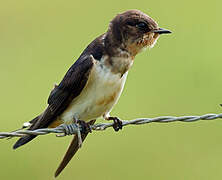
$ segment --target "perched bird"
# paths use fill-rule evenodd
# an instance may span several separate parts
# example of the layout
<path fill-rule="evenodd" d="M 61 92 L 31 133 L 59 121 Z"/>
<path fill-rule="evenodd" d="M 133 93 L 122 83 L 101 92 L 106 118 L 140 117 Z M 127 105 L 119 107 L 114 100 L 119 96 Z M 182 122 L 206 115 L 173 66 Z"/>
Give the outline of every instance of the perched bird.
<path fill-rule="evenodd" d="M 62 80 L 59 85 L 55 85 L 54 89 L 52 90 L 48 99 L 48 105 L 44 112 L 29 122 L 24 124 L 24 127 L 28 127 L 29 130 L 33 130 L 41 128 L 56 127 L 61 124 L 67 124 L 78 123 L 85 127 L 85 131 L 81 131 L 80 138 L 75 135 L 64 157 L 55 174 L 55 177 L 59 175 L 77 151 L 81 145 L 81 141 L 83 141 L 89 132 L 89 125 L 93 124 L 97 118 L 102 117 L 106 120 L 114 120 L 113 126 L 116 131 L 122 128 L 122 122 L 116 117 L 111 117 L 109 114 L 113 107 L 117 102 L 122 92 L 127 76 L 129 70 L 133 64 L 135 56 L 144 49 L 153 47 L 161 33 L 162 34 L 171 33 L 170 31 L 160 28 L 154 20 L 144 13 L 138 10 L 129 10 L 117 15 L 110 23 L 107 32 L 101 35 L 91 42 L 86 48 L 75 63 L 72 65 Z M 18 140 L 13 147 L 15 149 L 27 143 L 37 136 L 35 135 L 26 135 Z"/>

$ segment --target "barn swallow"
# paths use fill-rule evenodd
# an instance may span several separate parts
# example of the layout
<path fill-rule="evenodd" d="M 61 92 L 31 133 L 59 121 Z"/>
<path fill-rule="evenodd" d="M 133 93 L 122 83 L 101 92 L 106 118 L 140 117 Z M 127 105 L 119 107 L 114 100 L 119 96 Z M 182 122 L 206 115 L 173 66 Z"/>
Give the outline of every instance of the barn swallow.
<path fill-rule="evenodd" d="M 117 15 L 110 23 L 107 32 L 101 35 L 91 42 L 86 48 L 75 63 L 73 64 L 65 75 L 59 85 L 55 85 L 48 98 L 48 105 L 44 112 L 29 122 L 24 124 L 24 127 L 28 127 L 29 130 L 33 130 L 41 128 L 56 127 L 62 124 L 85 123 L 86 127 L 93 124 L 97 118 L 102 117 L 106 120 L 114 120 L 113 126 L 116 131 L 122 128 L 121 121 L 116 117 L 109 116 L 113 107 L 117 102 L 122 92 L 129 70 L 133 64 L 135 56 L 144 49 L 153 47 L 161 34 L 171 33 L 170 31 L 159 27 L 157 23 L 154 20 L 144 13 L 138 10 L 129 10 Z M 79 138 L 75 135 L 63 159 L 55 173 L 55 177 L 59 175 L 77 151 L 79 148 Z M 18 140 L 13 147 L 15 149 L 27 143 L 36 137 L 36 135 L 26 135 Z M 81 140 L 83 141 L 86 137 L 89 131 L 86 131 L 81 134 Z"/>

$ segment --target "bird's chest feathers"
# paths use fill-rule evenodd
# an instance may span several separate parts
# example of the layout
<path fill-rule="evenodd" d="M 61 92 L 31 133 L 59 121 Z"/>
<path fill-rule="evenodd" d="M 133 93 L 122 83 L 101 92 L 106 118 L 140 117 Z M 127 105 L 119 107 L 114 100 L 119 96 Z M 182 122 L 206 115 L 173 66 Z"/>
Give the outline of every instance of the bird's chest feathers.
<path fill-rule="evenodd" d="M 106 62 L 102 60 L 100 61 L 94 61 L 94 65 L 90 73 L 87 83 L 82 91 L 79 96 L 74 99 L 71 103 L 68 109 L 63 113 L 62 117 L 65 121 L 68 120 L 75 115 L 80 119 L 85 120 L 91 120 L 99 117 L 110 112 L 113 106 L 118 100 L 124 86 L 127 75 L 127 71 L 123 75 L 120 73 L 114 73 L 112 69 L 106 65 Z"/>
<path fill-rule="evenodd" d="M 109 64 L 107 57 L 103 57 L 100 61 L 96 61 L 93 69 L 91 78 L 88 85 L 93 87 L 90 88 L 94 89 L 95 101 L 95 105 L 97 106 L 101 106 L 109 108 L 110 104 L 112 106 L 115 104 L 119 97 L 122 91 L 128 72 L 129 69 L 132 64 L 132 60 L 127 59 L 121 60 L 117 58 L 113 59 L 111 64 Z M 121 63 L 117 63 L 121 61 Z"/>
<path fill-rule="evenodd" d="M 123 85 L 125 81 L 125 77 L 121 77 L 121 76 L 122 75 L 113 73 L 111 69 L 106 67 L 105 65 L 100 64 L 96 64 L 93 72 L 92 73 L 92 78 L 89 83 L 88 85 L 94 90 L 95 101 L 95 105 L 98 106 L 106 106 L 113 103 L 116 99 L 119 93 L 121 92 L 122 88 Z"/>
<path fill-rule="evenodd" d="M 119 57 L 107 58 L 108 59 L 104 58 L 105 60 L 104 64 L 105 63 L 106 65 L 113 73 L 122 75 L 126 73 L 130 68 L 133 64 L 133 59 L 129 56 L 128 55 L 128 54 L 123 53 L 122 56 Z"/>

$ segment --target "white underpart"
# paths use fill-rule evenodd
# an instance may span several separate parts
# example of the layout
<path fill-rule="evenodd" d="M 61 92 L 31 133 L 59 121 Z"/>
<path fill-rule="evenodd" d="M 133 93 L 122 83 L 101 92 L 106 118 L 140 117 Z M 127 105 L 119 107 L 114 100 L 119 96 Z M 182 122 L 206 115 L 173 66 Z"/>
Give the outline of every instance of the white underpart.
<path fill-rule="evenodd" d="M 73 100 L 67 109 L 63 112 L 59 118 L 66 123 L 73 123 L 73 116 L 81 120 L 87 121 L 95 119 L 101 117 L 107 118 L 113 106 L 115 105 L 119 98 L 123 89 L 127 76 L 127 72 L 121 77 L 120 73 L 115 74 L 110 70 L 109 66 L 105 66 L 105 56 L 99 61 L 94 60 L 94 65 L 90 73 L 89 78 L 86 85 L 78 97 Z"/>

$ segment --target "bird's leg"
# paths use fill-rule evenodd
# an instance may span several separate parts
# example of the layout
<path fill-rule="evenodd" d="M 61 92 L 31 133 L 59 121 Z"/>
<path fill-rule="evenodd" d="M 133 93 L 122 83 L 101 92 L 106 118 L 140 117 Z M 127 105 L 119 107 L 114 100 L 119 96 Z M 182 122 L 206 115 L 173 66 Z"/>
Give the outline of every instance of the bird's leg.
<path fill-rule="evenodd" d="M 81 148 L 82 144 L 81 130 L 80 127 L 79 120 L 77 118 L 73 117 L 74 123 L 75 124 L 77 125 L 77 134 L 76 134 L 78 138 L 78 147 Z"/>
<path fill-rule="evenodd" d="M 87 134 L 92 132 L 92 130 L 90 124 L 85 122 L 86 121 L 80 120 L 78 120 L 78 124 L 80 125 L 81 129 L 81 133 L 83 134 Z"/>
<path fill-rule="evenodd" d="M 78 127 L 77 130 L 78 143 L 79 149 L 82 145 L 82 141 L 83 143 L 82 138 L 82 134 L 88 134 L 90 132 L 91 134 L 92 130 L 90 124 L 89 124 L 82 120 L 79 120 L 74 117 L 74 122 L 77 126 Z"/>
<path fill-rule="evenodd" d="M 122 121 L 117 117 L 107 117 L 106 120 L 113 120 L 113 127 L 115 131 L 120 131 L 118 130 L 122 129 L 123 125 L 122 127 Z"/>
<path fill-rule="evenodd" d="M 87 134 L 92 132 L 91 125 L 90 127 L 91 121 L 88 123 L 84 122 L 86 121 L 80 120 L 79 120 L 75 117 L 73 117 L 73 123 L 69 124 L 61 124 L 60 126 L 64 128 L 65 132 L 63 135 L 58 135 L 56 136 L 62 137 L 66 135 L 71 135 L 76 134 L 78 138 L 78 143 L 79 149 L 82 145 L 82 138 L 83 134 L 84 134 L 88 135 Z"/>

